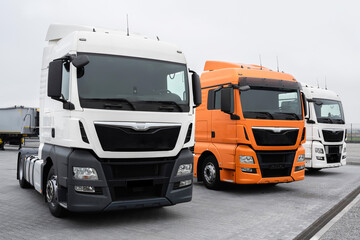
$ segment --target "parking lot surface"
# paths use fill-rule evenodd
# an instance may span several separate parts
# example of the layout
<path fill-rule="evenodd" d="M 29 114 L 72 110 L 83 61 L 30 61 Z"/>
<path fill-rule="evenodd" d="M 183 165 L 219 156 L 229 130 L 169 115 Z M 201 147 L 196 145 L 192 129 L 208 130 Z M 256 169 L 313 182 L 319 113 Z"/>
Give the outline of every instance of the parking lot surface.
<path fill-rule="evenodd" d="M 42 196 L 33 189 L 21 189 L 16 179 L 16 148 L 8 148 L 0 153 L 0 239 L 7 239 L 143 239 L 292 239 L 300 233 L 331 208 L 349 193 L 360 185 L 360 165 L 348 165 L 340 168 L 326 169 L 316 173 L 306 173 L 306 178 L 302 181 L 273 186 L 263 185 L 226 185 L 222 191 L 212 191 L 205 188 L 202 183 L 194 183 L 193 198 L 191 202 L 163 208 L 145 209 L 122 211 L 97 214 L 81 214 L 73 213 L 62 219 L 55 218 L 50 214 Z M 358 145 L 353 147 L 348 147 L 348 152 L 353 148 L 358 149 Z M 322 239 L 331 239 L 325 234 Z M 351 220 L 354 214 L 349 210 Z M 359 208 L 353 209 L 357 215 Z M 352 157 L 358 159 L 355 152 Z"/>

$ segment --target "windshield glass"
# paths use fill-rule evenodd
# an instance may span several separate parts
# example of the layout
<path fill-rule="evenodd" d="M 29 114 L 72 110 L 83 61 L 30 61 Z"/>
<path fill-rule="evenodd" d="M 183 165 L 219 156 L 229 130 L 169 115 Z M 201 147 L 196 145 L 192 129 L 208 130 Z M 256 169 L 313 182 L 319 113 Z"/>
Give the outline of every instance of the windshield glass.
<path fill-rule="evenodd" d="M 253 88 L 253 86 L 250 90 L 244 91 L 240 91 L 240 95 L 241 103 L 243 114 L 245 118 L 256 119 L 264 119 L 287 120 L 302 120 L 302 108 L 299 91 L 296 89 L 283 89 L 261 88 Z"/>
<path fill-rule="evenodd" d="M 314 105 L 317 118 L 317 121 L 320 123 L 341 124 L 345 124 L 344 117 L 342 109 L 342 106 L 340 101 L 331 100 L 323 99 L 313 99 L 315 100 Z"/>
<path fill-rule="evenodd" d="M 176 63 L 154 60 L 129 57 L 106 55 L 86 53 L 90 61 L 88 65 L 77 71 L 79 97 L 81 106 L 85 108 L 97 108 L 121 110 L 150 111 L 159 111 L 178 112 L 189 111 L 189 98 L 187 69 L 185 64 Z"/>

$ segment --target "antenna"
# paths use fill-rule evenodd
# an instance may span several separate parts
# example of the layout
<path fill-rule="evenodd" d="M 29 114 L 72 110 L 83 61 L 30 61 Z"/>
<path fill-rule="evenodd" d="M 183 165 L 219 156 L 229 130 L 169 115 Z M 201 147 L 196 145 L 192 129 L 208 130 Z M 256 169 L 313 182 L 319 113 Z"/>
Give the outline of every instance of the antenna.
<path fill-rule="evenodd" d="M 129 25 L 128 18 L 128 14 L 126 15 L 127 25 L 127 36 L 129 36 Z"/>
<path fill-rule="evenodd" d="M 261 54 L 259 54 L 260 66 L 262 71 L 262 63 L 261 58 Z"/>
<path fill-rule="evenodd" d="M 326 75 L 325 78 L 325 90 L 327 90 L 327 84 Z"/>
<path fill-rule="evenodd" d="M 316 79 L 317 83 L 317 87 L 320 88 L 319 86 L 319 82 L 318 79 Z"/>
<path fill-rule="evenodd" d="M 277 64 L 277 72 L 279 72 L 279 65 L 278 56 L 276 56 Z"/>

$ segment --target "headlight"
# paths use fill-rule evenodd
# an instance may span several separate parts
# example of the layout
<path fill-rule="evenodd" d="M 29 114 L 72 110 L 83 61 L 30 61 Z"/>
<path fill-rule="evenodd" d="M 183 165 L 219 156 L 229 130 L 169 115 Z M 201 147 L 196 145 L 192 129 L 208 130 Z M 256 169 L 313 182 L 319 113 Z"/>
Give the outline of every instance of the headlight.
<path fill-rule="evenodd" d="M 303 162 L 305 159 L 305 155 L 303 154 L 301 155 L 299 155 L 298 158 L 297 162 Z"/>
<path fill-rule="evenodd" d="M 96 170 L 94 168 L 82 167 L 73 167 L 73 171 L 74 177 L 75 179 L 90 180 L 98 180 L 98 176 Z"/>
<path fill-rule="evenodd" d="M 323 148 L 315 148 L 315 153 L 324 154 L 324 152 Z"/>
<path fill-rule="evenodd" d="M 180 165 L 177 172 L 177 176 L 181 176 L 189 174 L 193 173 L 192 172 L 192 164 L 183 164 L 181 165 Z"/>
<path fill-rule="evenodd" d="M 252 156 L 245 156 L 241 155 L 239 156 L 240 162 L 241 163 L 254 164 L 254 160 Z"/>

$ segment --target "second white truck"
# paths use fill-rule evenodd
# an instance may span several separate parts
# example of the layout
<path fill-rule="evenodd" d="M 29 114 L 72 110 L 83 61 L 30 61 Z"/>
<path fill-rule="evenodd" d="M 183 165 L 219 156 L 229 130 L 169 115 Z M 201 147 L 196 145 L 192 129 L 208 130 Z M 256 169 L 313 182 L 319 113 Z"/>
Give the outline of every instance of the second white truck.
<path fill-rule="evenodd" d="M 344 114 L 340 97 L 333 91 L 312 86 L 302 83 L 302 87 L 306 97 L 309 111 L 306 117 L 306 143 L 303 145 L 306 151 L 305 156 L 305 167 L 311 171 L 317 171 L 323 168 L 339 167 L 345 165 L 346 165 L 346 145 L 345 141 L 346 135 L 346 131 Z"/>

